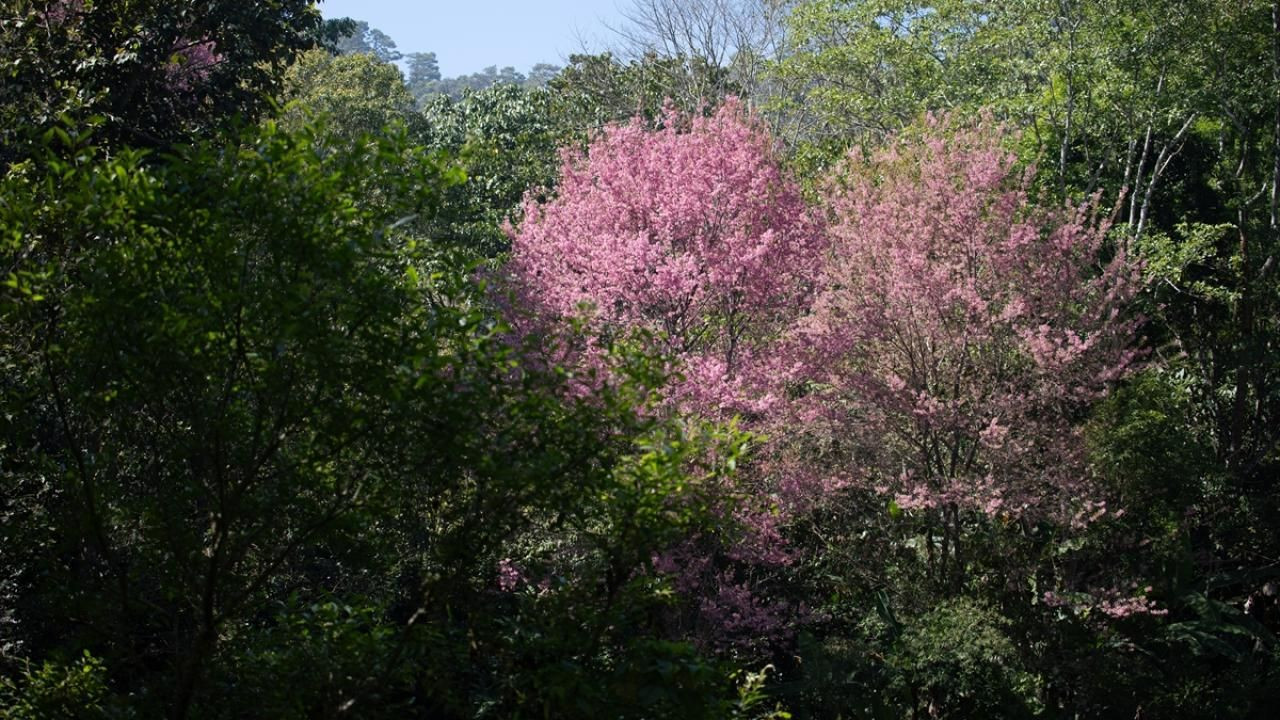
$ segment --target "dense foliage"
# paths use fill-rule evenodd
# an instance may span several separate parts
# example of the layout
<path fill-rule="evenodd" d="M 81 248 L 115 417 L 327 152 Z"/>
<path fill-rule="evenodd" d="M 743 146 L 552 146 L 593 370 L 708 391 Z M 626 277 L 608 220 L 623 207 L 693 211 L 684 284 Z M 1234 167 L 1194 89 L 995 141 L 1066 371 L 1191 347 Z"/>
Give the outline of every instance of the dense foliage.
<path fill-rule="evenodd" d="M 267 105 L 294 53 L 321 42 L 322 19 L 310 0 L 281 0 L 270 3 L 245 3 L 235 0 L 110 2 L 101 0 L 14 0 L 0 10 L 0 74 L 5 80 L 0 86 L 0 162 L 9 162 L 24 155 L 29 137 L 56 126 L 64 116 L 82 123 L 98 117 L 102 122 L 99 141 L 151 148 L 182 138 L 187 133 L 220 125 L 236 116 L 253 116 Z"/>
<path fill-rule="evenodd" d="M 14 0 L 0 15 L 0 718 L 430 717 L 435 718 L 1266 718 L 1280 702 L 1280 496 L 1277 492 L 1280 343 L 1280 3 L 1251 0 L 1133 3 L 1116 0 L 636 2 L 615 51 L 571 56 L 569 64 L 442 78 L 433 52 L 402 53 L 391 36 L 358 20 L 322 20 L 313 2 Z"/>

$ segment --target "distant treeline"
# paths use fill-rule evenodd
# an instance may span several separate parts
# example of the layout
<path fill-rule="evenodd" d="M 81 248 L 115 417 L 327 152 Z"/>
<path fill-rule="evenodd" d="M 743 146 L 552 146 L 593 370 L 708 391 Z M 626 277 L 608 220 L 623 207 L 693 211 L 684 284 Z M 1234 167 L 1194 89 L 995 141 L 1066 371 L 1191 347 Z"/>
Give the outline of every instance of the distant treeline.
<path fill-rule="evenodd" d="M 544 63 L 535 64 L 527 73 L 521 73 L 511 66 L 499 67 L 495 65 L 486 67 L 480 72 L 452 77 L 442 77 L 435 52 L 400 53 L 392 37 L 362 21 L 350 21 L 350 31 L 337 40 L 336 49 L 341 54 L 367 53 L 388 64 L 404 59 L 408 71 L 407 86 L 419 104 L 432 95 L 445 95 L 458 100 L 466 89 L 481 90 L 499 84 L 509 84 L 527 88 L 542 87 L 561 70 L 560 66 Z"/>

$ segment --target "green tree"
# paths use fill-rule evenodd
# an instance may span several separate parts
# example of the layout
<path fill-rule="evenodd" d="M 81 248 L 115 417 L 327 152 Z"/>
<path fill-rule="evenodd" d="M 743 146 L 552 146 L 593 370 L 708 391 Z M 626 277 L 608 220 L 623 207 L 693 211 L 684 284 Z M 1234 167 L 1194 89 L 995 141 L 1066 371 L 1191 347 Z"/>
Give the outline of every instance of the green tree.
<path fill-rule="evenodd" d="M 934 2 L 812 0 L 799 5 L 790 18 L 789 51 L 779 67 L 778 80 L 785 89 L 778 109 L 799 123 L 796 138 L 838 149 L 852 143 L 877 140 L 931 111 L 973 112 L 985 108 L 1027 130 L 1028 150 L 1057 171 L 1047 177 L 1060 196 L 1087 195 L 1105 186 L 1113 202 L 1123 186 L 1128 188 L 1126 223 L 1138 235 L 1170 163 L 1180 150 L 1195 115 L 1205 58 L 1196 54 L 1219 12 L 1212 2 L 1131 3 L 1118 0 L 1083 2 L 1052 0 L 945 0 Z"/>
<path fill-rule="evenodd" d="M 306 116 L 325 115 L 331 141 L 353 142 L 363 137 L 378 134 L 392 124 L 411 124 L 415 122 L 414 101 L 399 70 L 393 65 L 379 61 L 371 55 L 362 53 L 333 56 L 321 50 L 314 50 L 301 55 L 285 76 L 285 96 L 290 104 L 281 115 L 281 121 L 287 128 L 299 128 L 306 124 Z"/>
<path fill-rule="evenodd" d="M 556 65 L 545 63 L 537 63 L 530 70 L 526 77 L 525 84 L 526 88 L 542 88 L 547 86 L 549 82 L 557 76 L 562 68 Z"/>
<path fill-rule="evenodd" d="M 27 156 L 32 138 L 60 124 L 60 117 L 99 118 L 98 144 L 161 147 L 225 124 L 233 117 L 253 117 L 269 105 L 287 65 L 299 51 L 315 45 L 323 28 L 313 0 L 282 0 L 270 3 L 245 3 L 234 0 L 109 2 L 101 0 L 14 0 L 0 10 L 0 166 L 6 166 Z"/>
<path fill-rule="evenodd" d="M 701 661 L 679 638 L 665 639 L 649 621 L 664 592 L 644 569 L 663 542 L 716 524 L 698 496 L 729 473 L 746 439 L 736 432 L 666 420 L 644 407 L 661 371 L 646 354 L 619 347 L 617 383 L 575 400 L 562 373 L 524 360 L 465 262 L 444 246 L 407 233 L 410 213 L 430 214 L 458 173 L 397 135 L 322 147 L 323 134 L 306 127 L 287 133 L 271 123 L 225 142 L 181 147 L 162 157 L 135 150 L 101 151 L 76 127 L 49 133 L 59 147 L 3 178 L 0 235 L 9 280 L 0 296 L 5 509 L 19 511 L 5 528 L 4 560 L 18 562 L 5 644 L 52 668 L 2 688 L 36 700 L 62 682 L 59 660 L 89 649 L 105 669 L 74 691 L 105 707 L 125 703 L 145 716 L 335 715 L 356 707 L 363 716 L 470 716 L 487 703 L 589 717 L 623 704 L 634 676 L 654 685 L 667 660 L 689 664 L 683 694 L 638 701 L 637 713 L 721 712 L 734 691 L 721 666 Z M 500 589 L 504 559 L 558 578 L 552 595 L 530 594 L 528 608 Z M 528 668 L 574 667 L 581 672 L 549 676 Z M 513 554 L 512 542 L 526 538 L 543 548 Z"/>
<path fill-rule="evenodd" d="M 711 64 L 699 56 L 664 56 L 651 52 L 635 60 L 624 61 L 607 52 L 598 54 L 578 54 L 569 56 L 569 64 L 547 85 L 553 94 L 560 122 L 575 131 L 579 140 L 584 142 L 607 124 L 626 122 L 637 115 L 654 121 L 661 116 L 665 104 L 670 100 L 686 112 L 712 112 L 727 95 L 737 94 L 739 90 L 725 69 Z"/>
<path fill-rule="evenodd" d="M 420 102 L 429 94 L 435 91 L 436 84 L 442 79 L 435 53 L 431 52 L 422 52 L 407 54 L 409 71 L 408 86 L 410 92 L 416 100 Z"/>
<path fill-rule="evenodd" d="M 461 99 L 468 90 L 475 91 L 483 90 L 498 85 L 510 85 L 522 88 L 526 82 L 526 77 L 512 66 L 507 66 L 500 69 L 496 66 L 488 66 L 480 72 L 452 77 L 443 78 L 430 87 L 429 94 L 443 94 L 455 100 Z M 422 101 L 427 95 L 423 95 L 418 97 Z"/>
<path fill-rule="evenodd" d="M 366 54 L 383 63 L 390 63 L 400 60 L 403 56 L 396 48 L 396 44 L 392 38 L 380 30 L 370 27 L 366 21 L 353 21 L 346 32 L 338 38 L 335 44 L 335 48 L 338 54 Z"/>
<path fill-rule="evenodd" d="M 449 199 L 432 220 L 430 234 L 484 256 L 493 256 L 506 250 L 509 242 L 503 226 L 517 209 L 526 192 L 540 192 L 551 188 L 556 178 L 559 159 L 558 149 L 569 136 L 556 116 L 551 95 L 546 90 L 527 90 L 512 84 L 498 84 L 479 91 L 467 91 L 457 101 L 444 94 L 430 97 L 421 109 L 424 141 L 428 148 L 458 154 L 460 165 L 467 175 L 466 183 L 449 189 Z"/>

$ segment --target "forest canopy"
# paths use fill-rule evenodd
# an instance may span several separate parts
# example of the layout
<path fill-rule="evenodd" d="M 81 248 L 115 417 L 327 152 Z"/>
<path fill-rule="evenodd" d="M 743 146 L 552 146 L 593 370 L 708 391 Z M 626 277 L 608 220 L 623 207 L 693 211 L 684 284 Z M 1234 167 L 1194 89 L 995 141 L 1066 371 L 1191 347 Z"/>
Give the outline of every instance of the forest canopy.
<path fill-rule="evenodd" d="M 1280 703 L 1280 348 L 1280 3 L 1257 0 L 939 0 L 634 0 L 608 51 L 576 53 L 563 63 L 442 78 L 434 52 L 403 52 L 390 35 L 358 19 L 323 19 L 316 2 L 10 0 L 0 17 L 0 718 L 1267 718 Z"/>

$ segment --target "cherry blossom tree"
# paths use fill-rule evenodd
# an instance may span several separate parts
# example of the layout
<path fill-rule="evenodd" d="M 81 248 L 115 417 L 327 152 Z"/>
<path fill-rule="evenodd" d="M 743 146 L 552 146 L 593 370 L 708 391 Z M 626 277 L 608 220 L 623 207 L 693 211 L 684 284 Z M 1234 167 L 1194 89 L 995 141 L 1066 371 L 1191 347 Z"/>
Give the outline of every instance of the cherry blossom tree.
<path fill-rule="evenodd" d="M 781 168 L 768 130 L 732 98 L 710 117 L 686 117 L 668 106 L 657 129 L 648 128 L 642 120 L 608 128 L 583 152 L 566 151 L 556 196 L 543 203 L 532 193 L 524 205 L 524 221 L 512 236 L 512 271 L 528 302 L 550 317 L 570 317 L 587 308 L 596 331 L 642 328 L 660 334 L 666 353 L 681 362 L 686 381 L 671 389 L 673 398 L 688 408 L 713 416 L 764 412 L 779 401 L 775 380 L 785 375 L 780 358 L 764 349 L 805 307 L 819 264 L 825 236 L 808 211 L 798 187 Z"/>
<path fill-rule="evenodd" d="M 1026 515 L 1082 522 L 1106 510 L 1094 489 L 1077 426 L 1087 408 L 1134 365 L 1133 338 L 1136 322 L 1124 309 L 1138 287 L 1135 263 L 1107 242 L 1108 219 L 1098 217 L 1095 201 L 1076 206 L 1039 206 L 1027 193 L 1034 169 L 1019 172 L 1015 156 L 1002 146 L 1008 134 L 988 121 L 965 127 L 946 119 L 930 118 L 921 132 L 901 135 L 873 155 L 852 154 L 829 186 L 833 244 L 813 313 L 802 324 L 798 339 L 809 348 L 819 416 L 853 441 L 853 461 L 868 486 L 891 495 L 901 508 L 935 510 L 953 532 L 962 511 L 1016 517 Z"/>
<path fill-rule="evenodd" d="M 585 316 L 587 335 L 569 364 L 588 368 L 610 337 L 640 329 L 653 334 L 680 374 L 662 390 L 671 409 L 720 419 L 738 415 L 749 430 L 765 429 L 784 405 L 784 384 L 801 367 L 785 349 L 784 335 L 808 306 L 822 261 L 825 235 L 792 179 L 782 168 L 769 131 L 732 98 L 710 116 L 685 116 L 668 104 L 656 129 L 639 120 L 606 129 L 584 152 L 566 151 L 556 196 L 544 201 L 531 193 L 524 205 L 524 223 L 512 233 L 511 269 L 520 297 L 545 323 Z M 691 608 L 682 621 L 684 629 L 708 647 L 757 654 L 788 636 L 797 610 L 760 589 L 792 561 L 779 530 L 787 512 L 773 491 L 774 477 L 758 462 L 721 495 L 722 512 L 735 518 L 743 533 L 733 538 L 690 537 L 654 560 L 657 571 L 670 577 Z"/>

